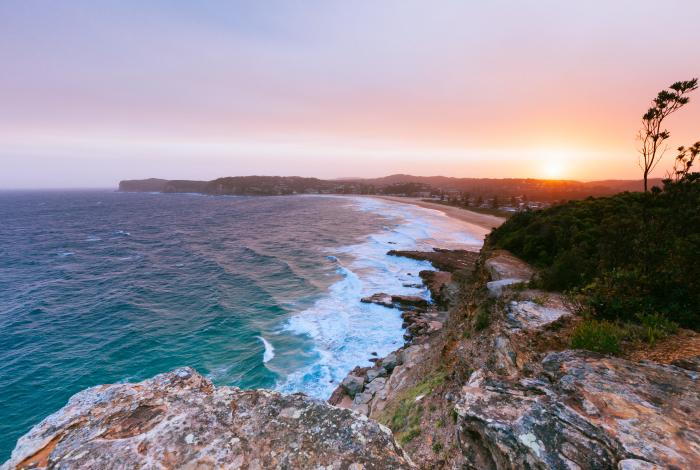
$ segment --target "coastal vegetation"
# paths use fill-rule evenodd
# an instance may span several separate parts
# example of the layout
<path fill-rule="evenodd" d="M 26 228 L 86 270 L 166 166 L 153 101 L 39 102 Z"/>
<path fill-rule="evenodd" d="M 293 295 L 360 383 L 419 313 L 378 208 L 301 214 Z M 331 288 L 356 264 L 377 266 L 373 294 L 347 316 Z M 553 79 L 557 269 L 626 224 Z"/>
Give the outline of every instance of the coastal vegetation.
<path fill-rule="evenodd" d="M 494 247 L 507 249 L 537 267 L 540 273 L 534 284 L 545 289 L 569 292 L 581 300 L 581 306 L 593 319 L 610 322 L 631 322 L 649 329 L 648 337 L 654 339 L 659 332 L 671 330 L 669 323 L 696 330 L 700 329 L 700 174 L 687 172 L 676 181 L 665 179 L 663 188 L 656 187 L 649 193 L 622 193 L 615 196 L 574 201 L 539 211 L 526 211 L 513 216 L 489 236 L 489 243 Z M 587 337 L 600 337 L 601 328 L 610 330 L 611 323 L 588 323 L 580 333 Z M 610 343 L 609 338 L 601 342 Z"/>
<path fill-rule="evenodd" d="M 526 210 L 515 215 L 489 235 L 489 242 L 493 247 L 506 249 L 539 268 L 539 275 L 533 284 L 544 289 L 569 292 L 587 321 L 577 326 L 571 345 L 601 352 L 618 353 L 620 341 L 641 338 L 651 343 L 680 327 L 700 330 L 700 173 L 692 172 L 694 162 L 700 151 L 700 141 L 688 147 L 680 146 L 672 168 L 660 186 L 648 190 L 648 174 L 657 166 L 665 151 L 663 144 L 671 135 L 663 126 L 666 118 L 689 102 L 688 94 L 698 88 L 698 79 L 676 82 L 659 92 L 642 119 L 640 158 L 639 165 L 643 172 L 644 193 L 624 192 L 616 195 L 569 202 L 539 211 Z"/>

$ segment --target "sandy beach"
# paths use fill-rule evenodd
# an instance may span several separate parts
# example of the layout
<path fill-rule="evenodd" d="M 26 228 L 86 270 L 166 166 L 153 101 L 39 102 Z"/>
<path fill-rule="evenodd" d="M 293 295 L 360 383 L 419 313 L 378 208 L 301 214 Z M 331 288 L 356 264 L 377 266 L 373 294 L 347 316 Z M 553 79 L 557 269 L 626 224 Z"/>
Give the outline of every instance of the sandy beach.
<path fill-rule="evenodd" d="M 371 196 L 381 199 L 389 200 L 395 202 L 411 204 L 425 208 L 437 210 L 452 218 L 460 220 L 464 222 L 476 225 L 489 231 L 501 225 L 505 220 L 505 218 L 486 214 L 479 213 L 456 207 L 436 203 L 426 202 L 419 198 L 390 196 Z"/>

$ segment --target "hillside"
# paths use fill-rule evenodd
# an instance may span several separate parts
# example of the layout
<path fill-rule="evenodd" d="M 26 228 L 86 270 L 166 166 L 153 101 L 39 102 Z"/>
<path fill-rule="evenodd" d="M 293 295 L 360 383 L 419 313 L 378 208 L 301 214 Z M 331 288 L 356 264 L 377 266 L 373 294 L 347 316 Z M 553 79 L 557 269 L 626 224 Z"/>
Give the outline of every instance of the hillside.
<path fill-rule="evenodd" d="M 134 180 L 126 180 L 119 183 L 119 191 L 185 193 L 193 192 L 216 195 L 278 195 L 312 193 L 341 194 L 384 194 L 414 196 L 453 194 L 468 195 L 474 198 L 478 197 L 489 198 L 495 197 L 502 198 L 521 197 L 528 200 L 547 202 L 582 199 L 589 196 L 606 196 L 625 191 L 638 191 L 642 189 L 642 182 L 634 180 L 611 180 L 588 182 L 565 180 L 465 178 L 456 178 L 440 176 L 427 177 L 398 174 L 380 178 L 325 180 L 314 178 L 269 176 L 248 176 L 224 177 L 209 181 L 169 180 L 160 179 Z M 652 185 L 661 185 L 660 180 L 651 180 Z"/>

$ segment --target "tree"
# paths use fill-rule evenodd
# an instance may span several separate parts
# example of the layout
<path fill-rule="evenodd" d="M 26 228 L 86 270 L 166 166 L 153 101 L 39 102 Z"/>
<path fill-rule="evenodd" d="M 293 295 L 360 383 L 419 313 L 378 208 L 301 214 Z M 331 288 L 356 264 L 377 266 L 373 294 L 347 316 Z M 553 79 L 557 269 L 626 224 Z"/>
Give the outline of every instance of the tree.
<path fill-rule="evenodd" d="M 675 157 L 673 170 L 667 174 L 667 178 L 673 180 L 674 182 L 678 182 L 684 179 L 689 174 L 694 161 L 699 154 L 700 156 L 700 141 L 687 148 L 683 146 L 678 148 L 678 155 Z"/>
<path fill-rule="evenodd" d="M 495 209 L 496 209 L 499 207 L 500 203 L 497 195 L 494 195 L 491 202 L 491 207 Z"/>
<path fill-rule="evenodd" d="M 644 191 L 648 192 L 648 175 L 657 165 L 666 149 L 661 147 L 664 141 L 670 137 L 670 132 L 662 127 L 663 122 L 669 115 L 688 103 L 689 99 L 688 94 L 697 88 L 698 79 L 694 78 L 687 81 L 676 82 L 666 89 L 660 91 L 649 109 L 642 117 L 642 127 L 638 137 L 641 142 L 639 162 L 639 166 L 643 170 L 644 186 Z"/>

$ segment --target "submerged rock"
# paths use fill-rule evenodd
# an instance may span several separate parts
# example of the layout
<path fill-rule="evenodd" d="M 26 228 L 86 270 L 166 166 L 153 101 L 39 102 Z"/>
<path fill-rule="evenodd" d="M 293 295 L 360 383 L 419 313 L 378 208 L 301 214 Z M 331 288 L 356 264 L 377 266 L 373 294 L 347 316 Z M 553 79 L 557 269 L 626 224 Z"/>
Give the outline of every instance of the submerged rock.
<path fill-rule="evenodd" d="M 579 469 L 650 468 L 700 468 L 700 391 L 698 382 L 700 375 L 692 371 L 653 363 L 636 363 L 617 358 L 605 357 L 582 351 L 566 351 L 549 354 L 542 363 L 545 374 L 541 379 L 508 379 L 491 376 L 482 369 L 474 373 L 464 388 L 461 401 L 456 408 L 460 417 L 458 425 L 459 444 L 471 469 L 531 468 L 536 469 Z"/>
<path fill-rule="evenodd" d="M 74 395 L 65 407 L 44 420 L 19 440 L 10 460 L 0 466 L 2 470 L 29 468 L 92 469 L 125 468 L 248 468 L 403 469 L 414 468 L 387 428 L 348 410 L 339 409 L 300 394 L 286 396 L 273 391 L 259 390 L 244 391 L 233 387 L 217 387 L 190 368 L 183 368 L 142 382 L 97 386 Z"/>

